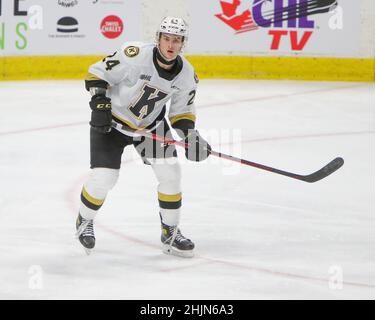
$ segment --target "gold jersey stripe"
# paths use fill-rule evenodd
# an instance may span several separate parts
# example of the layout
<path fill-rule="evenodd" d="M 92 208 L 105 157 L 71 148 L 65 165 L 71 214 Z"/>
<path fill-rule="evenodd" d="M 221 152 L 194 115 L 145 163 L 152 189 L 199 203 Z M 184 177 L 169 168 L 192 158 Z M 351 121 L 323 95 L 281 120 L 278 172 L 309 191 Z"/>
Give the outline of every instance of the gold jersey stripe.
<path fill-rule="evenodd" d="M 88 194 L 88 193 L 83 186 L 82 193 L 83 197 L 88 201 L 93 204 L 99 206 L 100 206 L 104 203 L 105 199 L 99 200 L 101 199 L 97 199 Z"/>
<path fill-rule="evenodd" d="M 112 111 L 112 116 L 121 122 L 125 123 L 128 126 L 132 129 L 137 130 L 142 130 L 146 127 L 138 127 L 132 123 L 122 118 L 117 115 L 115 115 Z"/>
<path fill-rule="evenodd" d="M 90 81 L 103 80 L 101 79 L 95 75 L 91 73 L 87 73 L 86 77 L 85 78 L 86 81 Z"/>
<path fill-rule="evenodd" d="M 182 114 L 170 117 L 169 119 L 172 125 L 178 121 L 184 119 L 192 120 L 194 123 L 196 120 L 196 116 L 194 114 L 190 113 L 185 113 L 187 114 Z"/>
<path fill-rule="evenodd" d="M 160 201 L 171 202 L 176 202 L 181 200 L 182 198 L 182 193 L 175 194 L 173 195 L 169 195 L 158 192 L 158 198 Z"/>

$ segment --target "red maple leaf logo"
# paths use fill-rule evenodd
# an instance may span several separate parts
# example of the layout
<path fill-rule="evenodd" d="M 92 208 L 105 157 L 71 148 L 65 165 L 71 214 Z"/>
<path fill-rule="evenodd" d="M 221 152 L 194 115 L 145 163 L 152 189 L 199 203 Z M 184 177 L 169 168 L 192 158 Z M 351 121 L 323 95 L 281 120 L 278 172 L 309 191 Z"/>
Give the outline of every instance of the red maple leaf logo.
<path fill-rule="evenodd" d="M 216 14 L 215 16 L 221 20 L 235 30 L 236 30 L 236 34 L 240 33 L 255 30 L 259 28 L 255 23 L 252 18 L 252 14 L 250 10 L 246 10 L 240 14 L 236 14 L 238 7 L 242 2 L 239 0 L 233 0 L 232 3 L 221 1 L 220 2 L 222 9 L 223 14 Z"/>

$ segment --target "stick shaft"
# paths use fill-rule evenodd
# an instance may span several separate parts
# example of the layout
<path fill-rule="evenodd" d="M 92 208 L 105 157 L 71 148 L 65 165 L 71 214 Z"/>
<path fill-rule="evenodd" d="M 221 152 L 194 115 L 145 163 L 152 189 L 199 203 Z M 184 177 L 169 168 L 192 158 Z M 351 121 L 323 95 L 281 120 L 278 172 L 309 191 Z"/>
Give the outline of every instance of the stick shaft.
<path fill-rule="evenodd" d="M 278 174 L 291 178 L 311 183 L 318 181 L 326 177 L 334 172 L 338 169 L 344 164 L 344 160 L 341 158 L 337 158 L 333 160 L 325 166 L 319 170 L 311 174 L 307 175 L 302 175 L 282 170 L 247 160 L 236 157 L 223 153 L 211 150 L 210 155 L 256 168 Z M 114 122 L 112 126 L 121 132 L 126 133 L 126 132 L 131 133 L 150 138 L 151 139 L 165 144 L 176 145 L 182 147 L 186 149 L 189 148 L 189 144 L 184 142 L 162 137 L 154 133 L 150 133 L 143 130 L 133 131 L 123 127 L 119 124 Z"/>

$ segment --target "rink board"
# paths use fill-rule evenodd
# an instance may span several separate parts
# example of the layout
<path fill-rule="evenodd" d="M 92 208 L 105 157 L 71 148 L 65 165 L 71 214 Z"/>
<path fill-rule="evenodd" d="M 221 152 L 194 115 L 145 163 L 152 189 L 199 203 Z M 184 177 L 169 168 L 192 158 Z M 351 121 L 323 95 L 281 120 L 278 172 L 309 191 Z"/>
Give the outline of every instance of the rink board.
<path fill-rule="evenodd" d="M 371 82 L 375 81 L 375 59 L 369 59 L 298 57 L 262 57 L 240 56 L 187 56 L 188 60 L 192 63 L 195 68 L 199 78 L 238 79 L 279 79 L 302 80 L 349 81 L 358 81 Z M 21 56 L 17 57 L 0 57 L 0 80 L 32 80 L 55 79 L 83 79 L 90 64 L 103 58 L 99 56 L 34 56 L 28 57 Z"/>

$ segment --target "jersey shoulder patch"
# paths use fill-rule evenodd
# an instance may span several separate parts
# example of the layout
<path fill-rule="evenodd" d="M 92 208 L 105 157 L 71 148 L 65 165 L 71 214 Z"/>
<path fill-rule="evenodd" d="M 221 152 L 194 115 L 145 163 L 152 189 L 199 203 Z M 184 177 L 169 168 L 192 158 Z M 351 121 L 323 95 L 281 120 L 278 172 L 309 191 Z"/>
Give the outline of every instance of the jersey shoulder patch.
<path fill-rule="evenodd" d="M 128 57 L 132 58 L 138 55 L 140 51 L 140 48 L 136 46 L 127 46 L 124 50 L 125 55 Z"/>
<path fill-rule="evenodd" d="M 200 83 L 199 82 L 199 79 L 196 73 L 194 71 L 194 79 L 196 84 Z"/>

